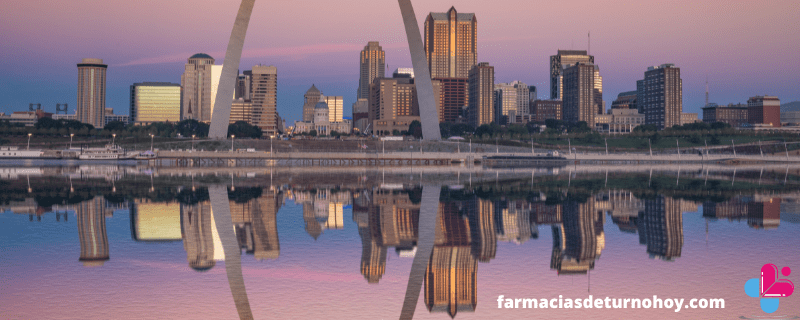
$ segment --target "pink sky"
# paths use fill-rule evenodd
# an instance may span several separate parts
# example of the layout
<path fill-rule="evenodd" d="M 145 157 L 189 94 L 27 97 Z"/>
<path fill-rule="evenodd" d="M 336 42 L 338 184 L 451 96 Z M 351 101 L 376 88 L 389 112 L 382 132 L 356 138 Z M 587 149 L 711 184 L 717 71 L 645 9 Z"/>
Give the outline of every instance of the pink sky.
<path fill-rule="evenodd" d="M 549 97 L 549 57 L 559 49 L 586 49 L 588 31 L 592 33 L 592 52 L 604 78 L 604 99 L 609 105 L 619 92 L 632 90 L 648 66 L 671 62 L 681 67 L 684 84 L 684 112 L 697 112 L 703 103 L 705 79 L 709 78 L 712 103 L 745 102 L 751 95 L 777 95 L 783 103 L 800 100 L 800 60 L 800 29 L 795 25 L 800 18 L 800 1 L 750 1 L 448 1 L 413 1 L 420 24 L 429 11 L 443 12 L 453 5 L 460 12 L 475 12 L 478 20 L 479 59 L 495 65 L 497 82 L 519 80 L 538 87 L 540 99 Z M 101 58 L 109 64 L 107 104 L 122 114 L 127 114 L 128 86 L 137 81 L 179 81 L 186 58 L 195 52 L 208 52 L 221 63 L 239 1 L 234 0 L 106 1 L 11 1 L 4 2 L 0 25 L 3 35 L 0 50 L 3 54 L 0 69 L 0 112 L 25 109 L 28 103 L 39 103 L 52 112 L 56 103 L 69 103 L 73 111 L 76 99 L 76 63 L 87 56 Z M 326 95 L 344 95 L 346 114 L 353 101 L 358 81 L 358 51 L 369 41 L 380 41 L 386 51 L 390 70 L 410 66 L 400 13 L 396 1 L 299 1 L 257 1 L 246 40 L 241 68 L 245 70 L 257 63 L 277 65 L 279 72 L 279 113 L 290 121 L 299 119 L 303 93 L 314 82 Z"/>

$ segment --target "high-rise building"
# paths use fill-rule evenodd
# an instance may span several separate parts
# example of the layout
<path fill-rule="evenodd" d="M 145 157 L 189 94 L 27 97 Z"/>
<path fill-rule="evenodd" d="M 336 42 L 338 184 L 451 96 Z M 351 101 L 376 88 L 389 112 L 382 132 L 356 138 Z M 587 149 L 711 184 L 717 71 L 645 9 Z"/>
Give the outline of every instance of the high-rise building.
<path fill-rule="evenodd" d="M 415 120 L 420 120 L 418 103 L 415 84 L 413 78 L 382 78 L 376 80 L 371 84 L 369 104 L 369 119 L 372 124 L 372 132 L 379 135 L 390 135 L 396 130 L 400 132 L 408 129 L 409 125 Z M 434 96 L 441 96 L 441 84 L 434 80 L 432 83 L 434 90 Z M 438 109 L 436 114 L 441 114 Z"/>
<path fill-rule="evenodd" d="M 755 126 L 766 126 L 779 127 L 781 126 L 780 115 L 780 100 L 774 96 L 768 96 L 756 96 L 748 99 L 748 124 Z"/>
<path fill-rule="evenodd" d="M 594 93 L 593 91 L 594 99 L 594 103 L 597 109 L 597 114 L 605 114 L 605 103 L 603 99 L 603 91 L 602 78 L 599 71 L 599 66 L 595 65 L 594 78 Z"/>
<path fill-rule="evenodd" d="M 277 108 L 277 68 L 273 66 L 266 66 L 258 65 L 253 67 L 252 72 L 252 87 L 251 96 L 253 114 L 252 115 L 252 124 L 259 127 L 265 135 L 275 135 L 279 132 Z"/>
<path fill-rule="evenodd" d="M 87 267 L 96 266 L 102 266 L 105 261 L 109 260 L 109 249 L 108 236 L 106 231 L 105 198 L 101 196 L 98 196 L 93 199 L 79 203 L 75 208 L 77 218 L 78 232 L 80 240 L 80 256 L 79 260 Z"/>
<path fill-rule="evenodd" d="M 142 83 L 135 83 L 130 86 L 130 122 L 136 125 L 146 125 L 156 122 L 177 122 L 181 121 L 181 84 L 161 82 L 144 82 Z"/>
<path fill-rule="evenodd" d="M 222 73 L 223 65 L 211 65 L 211 76 L 210 99 L 210 107 L 209 120 L 214 111 L 219 84 Z M 235 99 L 235 87 L 234 89 L 234 95 L 230 98 Z"/>
<path fill-rule="evenodd" d="M 636 89 L 637 87 L 636 94 L 637 108 L 639 112 L 640 113 L 644 114 L 645 89 L 644 80 L 637 80 L 636 83 Z"/>
<path fill-rule="evenodd" d="M 568 66 L 573 65 L 579 62 L 584 63 L 589 63 L 594 64 L 594 56 L 588 55 L 587 51 L 579 50 L 558 50 L 557 55 L 550 56 L 550 99 L 558 99 L 563 100 L 563 77 L 564 69 Z"/>
<path fill-rule="evenodd" d="M 414 69 L 412 68 L 397 68 L 393 73 L 392 77 L 395 78 L 414 78 Z"/>
<path fill-rule="evenodd" d="M 649 67 L 645 74 L 645 78 L 643 82 L 644 90 L 644 101 L 637 100 L 637 104 L 642 104 L 645 116 L 645 124 L 654 125 L 660 130 L 681 124 L 682 104 L 682 81 L 680 75 L 680 69 L 673 64 L 663 64 L 659 66 Z"/>
<path fill-rule="evenodd" d="M 495 121 L 494 110 L 494 67 L 490 66 L 488 62 L 483 62 L 473 66 L 469 73 L 469 96 L 468 113 L 469 123 L 475 127 Z"/>
<path fill-rule="evenodd" d="M 369 99 L 359 99 L 353 104 L 352 108 L 353 116 L 352 114 L 353 125 L 353 129 L 361 133 L 368 129 L 367 127 L 369 124 Z"/>
<path fill-rule="evenodd" d="M 385 77 L 385 68 L 386 62 L 385 57 L 385 53 L 377 41 L 370 41 L 361 52 L 360 57 L 360 75 L 357 99 L 368 99 L 369 95 L 369 86 L 375 79 Z"/>
<path fill-rule="evenodd" d="M 714 103 L 710 103 L 702 108 L 703 112 L 703 122 L 708 124 L 716 122 L 721 122 L 726 123 L 734 127 L 740 127 L 748 123 L 748 106 L 744 104 L 730 104 L 726 106 L 721 106 Z"/>
<path fill-rule="evenodd" d="M 438 13 L 432 12 L 426 17 L 424 29 L 425 50 L 429 68 L 432 78 L 467 78 L 471 69 L 477 62 L 477 20 L 474 13 L 459 13 L 452 7 L 445 13 Z"/>
<path fill-rule="evenodd" d="M 549 119 L 558 120 L 562 120 L 563 113 L 562 106 L 564 101 L 558 100 L 533 100 L 531 107 L 531 113 L 534 117 L 533 121 L 538 122 L 544 122 Z"/>
<path fill-rule="evenodd" d="M 627 92 L 623 92 L 618 95 L 617 99 L 612 102 L 611 109 L 637 109 L 638 111 L 637 104 L 637 91 L 631 91 Z"/>
<path fill-rule="evenodd" d="M 304 96 L 303 113 L 303 122 L 312 122 L 314 117 L 314 109 L 317 103 L 321 101 L 322 94 L 312 83 L 312 87 L 308 90 Z"/>
<path fill-rule="evenodd" d="M 594 97 L 594 79 L 595 69 L 593 64 L 580 62 L 564 69 L 563 74 L 563 120 L 573 123 L 585 121 L 590 128 L 595 128 L 595 116 L 597 113 L 597 109 Z"/>
<path fill-rule="evenodd" d="M 105 116 L 106 78 L 107 65 L 103 63 L 102 59 L 85 58 L 81 63 L 77 64 L 78 70 L 77 115 L 77 120 L 83 123 L 90 124 L 97 128 L 102 128 L 105 123 Z"/>
<path fill-rule="evenodd" d="M 434 78 L 441 83 L 441 95 L 440 99 L 441 103 L 439 117 L 442 122 L 459 122 L 462 117 L 462 111 L 468 104 L 468 78 Z"/>
<path fill-rule="evenodd" d="M 245 71 L 244 73 L 239 75 L 237 79 L 236 86 L 234 92 L 234 100 L 237 99 L 250 100 L 251 98 L 250 92 L 251 88 L 251 84 L 252 72 L 250 71 Z"/>
<path fill-rule="evenodd" d="M 514 81 L 510 83 L 505 83 L 495 84 L 495 104 L 496 118 L 503 116 L 513 117 L 511 116 L 530 115 L 530 89 L 526 84 L 519 81 Z"/>
<path fill-rule="evenodd" d="M 529 86 L 529 104 L 531 104 L 534 102 L 532 101 L 538 100 L 538 94 L 536 86 Z"/>
<path fill-rule="evenodd" d="M 343 96 L 324 96 L 322 101 L 326 103 L 328 107 L 329 111 L 329 122 L 343 122 Z"/>
<path fill-rule="evenodd" d="M 212 113 L 212 101 L 215 97 L 212 96 L 212 67 L 214 64 L 215 59 L 205 53 L 199 53 L 190 57 L 185 67 L 185 71 L 181 77 L 181 85 L 183 89 L 182 115 L 182 119 L 192 119 L 203 122 L 210 122 Z"/>
<path fill-rule="evenodd" d="M 246 100 L 242 98 L 237 99 L 232 101 L 230 114 L 229 123 L 232 124 L 238 121 L 243 121 L 252 124 L 252 117 L 253 113 L 252 104 L 251 100 Z"/>

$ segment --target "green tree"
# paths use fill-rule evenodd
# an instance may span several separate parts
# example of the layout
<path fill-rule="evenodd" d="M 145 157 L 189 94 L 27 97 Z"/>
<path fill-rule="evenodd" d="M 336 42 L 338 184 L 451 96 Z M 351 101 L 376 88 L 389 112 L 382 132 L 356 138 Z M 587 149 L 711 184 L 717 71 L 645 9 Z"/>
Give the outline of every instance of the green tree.
<path fill-rule="evenodd" d="M 416 138 L 418 139 L 422 138 L 422 132 L 421 125 L 420 121 L 417 120 L 413 120 L 409 125 L 408 132 Z"/>
<path fill-rule="evenodd" d="M 247 137 L 256 139 L 262 137 L 263 133 L 259 127 L 252 125 L 244 121 L 237 121 L 234 123 L 229 125 L 228 130 L 228 136 L 234 135 L 237 137 Z"/>
<path fill-rule="evenodd" d="M 126 124 L 120 121 L 112 121 L 105 125 L 103 129 L 110 132 L 116 132 L 125 131 L 126 129 Z"/>
<path fill-rule="evenodd" d="M 309 136 L 316 137 L 317 135 L 317 131 L 314 129 L 312 129 L 308 134 Z"/>

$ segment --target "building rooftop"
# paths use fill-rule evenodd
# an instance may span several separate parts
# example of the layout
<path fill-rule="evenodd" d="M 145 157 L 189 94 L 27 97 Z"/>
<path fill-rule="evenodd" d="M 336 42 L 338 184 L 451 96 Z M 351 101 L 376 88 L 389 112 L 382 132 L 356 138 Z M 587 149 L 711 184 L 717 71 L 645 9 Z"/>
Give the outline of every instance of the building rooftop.
<path fill-rule="evenodd" d="M 320 102 L 315 105 L 315 109 L 328 109 L 328 106 L 326 102 Z"/>
<path fill-rule="evenodd" d="M 193 55 L 188 59 L 215 59 L 209 55 L 205 53 L 198 53 Z"/>

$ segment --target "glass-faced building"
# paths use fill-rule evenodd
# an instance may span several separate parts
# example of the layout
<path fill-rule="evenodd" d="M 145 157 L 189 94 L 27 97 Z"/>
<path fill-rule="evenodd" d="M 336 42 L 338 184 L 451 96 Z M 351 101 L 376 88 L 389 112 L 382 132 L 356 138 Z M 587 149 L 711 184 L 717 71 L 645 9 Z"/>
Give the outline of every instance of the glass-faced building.
<path fill-rule="evenodd" d="M 147 125 L 154 122 L 179 122 L 181 119 L 181 84 L 161 82 L 144 82 L 131 85 L 130 108 L 130 122 L 136 125 Z"/>

